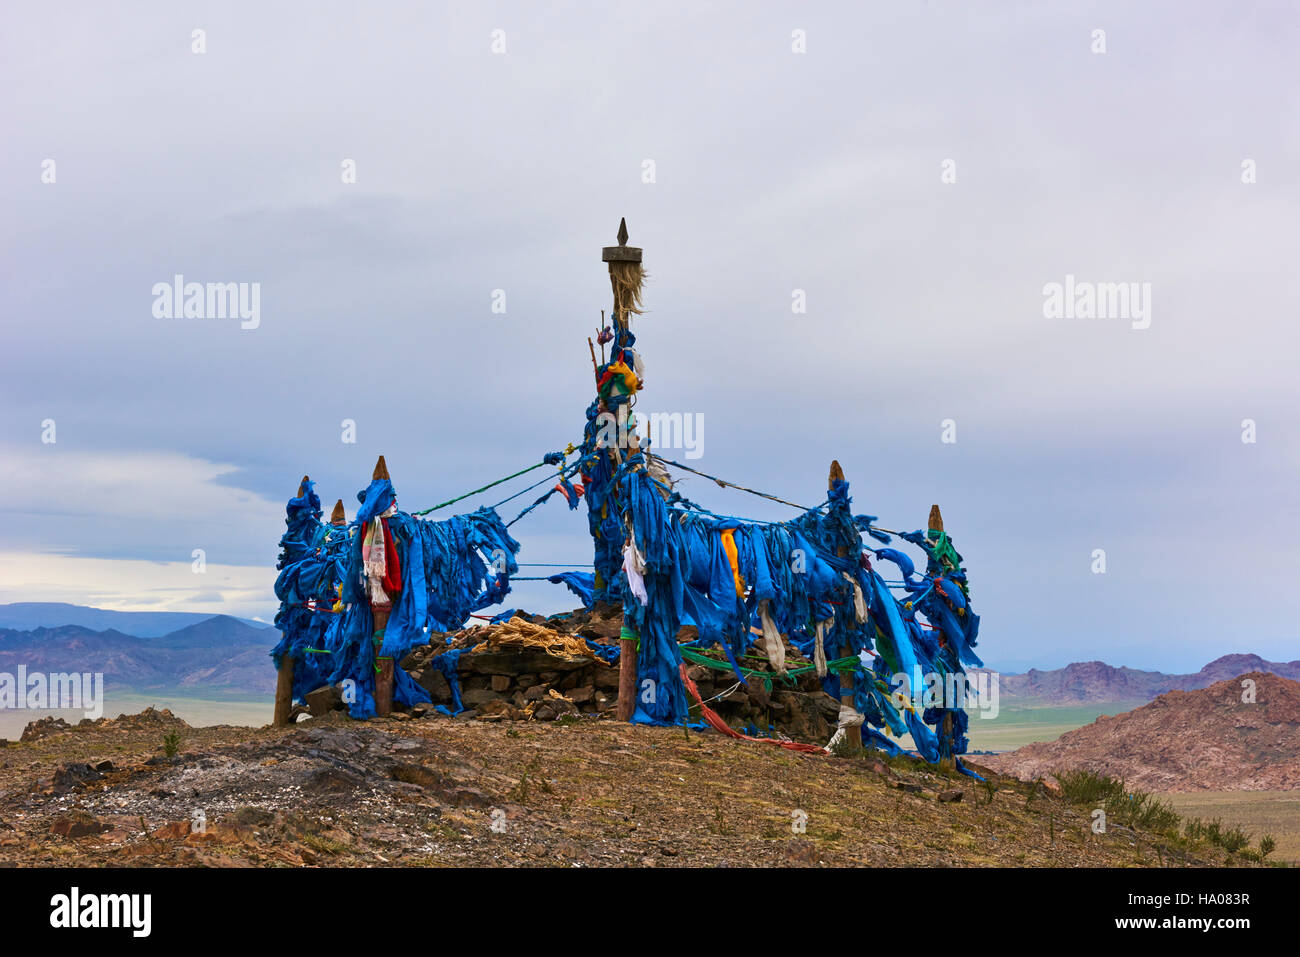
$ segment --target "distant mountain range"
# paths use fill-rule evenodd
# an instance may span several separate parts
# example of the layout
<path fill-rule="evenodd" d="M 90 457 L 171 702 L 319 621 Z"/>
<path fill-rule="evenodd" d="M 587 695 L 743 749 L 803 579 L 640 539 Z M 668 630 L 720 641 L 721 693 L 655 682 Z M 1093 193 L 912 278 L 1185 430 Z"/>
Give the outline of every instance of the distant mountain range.
<path fill-rule="evenodd" d="M 77 624 L 21 630 L 0 627 L 0 672 L 15 673 L 21 664 L 29 673 L 76 672 L 103 673 L 107 694 L 125 691 L 187 691 L 197 697 L 210 693 L 261 695 L 273 694 L 276 677 L 268 655 L 280 636 L 276 630 L 254 626 L 230 616 L 200 617 L 198 621 L 161 635 L 147 636 L 126 634 L 115 629 L 96 630 Z"/>
<path fill-rule="evenodd" d="M 1171 674 L 1112 666 L 1100 661 L 1073 663 L 1063 668 L 1046 671 L 1032 669 L 1022 674 L 1000 676 L 999 691 L 1004 698 L 1021 700 L 1024 704 L 1065 705 L 1101 702 L 1129 702 L 1148 701 L 1171 690 L 1198 690 L 1247 672 L 1264 672 L 1300 681 L 1300 661 L 1271 662 L 1253 654 L 1229 654 L 1214 660 L 1194 674 Z"/>
<path fill-rule="evenodd" d="M 34 671 L 100 671 L 117 690 L 189 690 L 197 696 L 204 690 L 257 695 L 274 693 L 275 675 L 267 655 L 279 638 L 277 630 L 263 623 L 229 616 L 170 612 L 121 612 L 71 604 L 27 602 L 0 605 L 0 671 L 13 671 L 19 663 Z M 1300 681 L 1300 661 L 1274 663 L 1252 654 L 1232 654 L 1216 659 L 1194 674 L 1171 674 L 1112 666 L 1100 661 L 1076 663 L 1050 671 L 1032 669 L 1022 674 L 1001 674 L 999 688 L 1003 698 L 1027 705 L 1068 705 L 1110 702 L 1141 703 L 1173 690 L 1196 690 L 1247 672 L 1265 672 Z"/>
<path fill-rule="evenodd" d="M 1206 790 L 1293 790 L 1300 787 L 1300 682 L 1257 671 L 1232 677 L 1195 691 L 1173 690 L 1132 711 L 1116 716 L 1101 716 L 1093 723 L 1066 733 L 1053 742 L 1032 744 L 1007 754 L 976 758 L 979 764 L 1028 780 L 1062 771 L 1085 768 L 1123 779 L 1128 785 L 1147 790 L 1178 792 Z M 1254 700 L 1243 701 L 1243 677 L 1255 681 Z"/>
<path fill-rule="evenodd" d="M 123 612 L 65 603 L 41 602 L 0 603 L 0 629 L 27 630 L 75 625 L 95 631 L 112 630 L 139 637 L 158 637 L 213 618 L 212 614 L 172 612 Z M 252 628 L 270 628 L 267 624 L 247 619 L 234 619 Z"/>

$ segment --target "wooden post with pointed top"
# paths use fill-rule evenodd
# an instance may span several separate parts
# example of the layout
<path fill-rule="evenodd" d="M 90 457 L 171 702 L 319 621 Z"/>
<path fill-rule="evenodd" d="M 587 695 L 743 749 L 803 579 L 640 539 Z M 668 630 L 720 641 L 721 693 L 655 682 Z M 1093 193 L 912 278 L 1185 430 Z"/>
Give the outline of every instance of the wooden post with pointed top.
<path fill-rule="evenodd" d="M 335 527 L 344 526 L 347 524 L 345 508 L 342 499 L 338 499 L 331 513 L 330 524 Z"/>
<path fill-rule="evenodd" d="M 852 674 L 847 672 L 840 672 L 840 701 L 842 706 L 854 708 L 854 680 Z M 830 466 L 828 478 L 828 490 L 833 488 L 836 481 L 843 481 L 845 477 L 841 466 L 838 460 L 833 460 Z M 858 724 L 850 727 L 846 728 L 846 737 L 850 746 L 855 749 L 860 749 L 862 745 L 861 728 Z M 838 557 L 848 557 L 849 550 L 847 546 L 842 546 L 836 549 Z"/>
<path fill-rule="evenodd" d="M 641 284 L 643 277 L 641 248 L 627 246 L 628 233 L 625 218 L 621 218 L 617 236 L 618 246 L 602 247 L 602 261 L 608 263 L 614 299 L 612 319 L 616 327 L 626 328 L 631 312 L 638 310 Z M 620 636 L 619 689 L 616 715 L 619 721 L 630 721 L 635 711 L 637 684 L 637 641 Z M 616 463 L 621 462 L 621 455 L 616 447 L 610 451 Z"/>
<path fill-rule="evenodd" d="M 289 724 L 292 711 L 293 699 L 294 662 L 290 655 L 284 654 L 281 659 L 277 672 L 277 680 L 274 703 L 273 724 L 277 726 L 285 726 Z M 309 475 L 304 475 L 298 488 L 297 497 L 302 497 L 306 492 L 310 480 Z"/>
<path fill-rule="evenodd" d="M 953 716 L 951 710 L 945 710 L 941 725 L 940 738 L 940 748 L 941 756 L 939 764 L 941 768 L 956 771 L 955 755 L 953 753 Z M 928 531 L 945 531 L 939 504 L 932 504 L 930 511 L 927 524 Z"/>
<path fill-rule="evenodd" d="M 627 246 L 628 233 L 625 218 L 621 218 L 617 236 L 618 246 L 602 247 L 602 261 L 608 263 L 614 300 L 613 320 L 616 325 L 626 327 L 630 318 L 630 313 L 640 313 L 640 297 L 644 274 L 642 266 L 642 248 Z"/>
<path fill-rule="evenodd" d="M 394 673 L 395 663 L 391 656 L 380 657 L 378 654 L 392 609 L 391 603 L 387 605 L 372 606 L 372 614 L 374 622 L 375 645 L 377 670 L 374 695 L 377 717 L 385 717 L 391 714 L 394 683 L 395 678 Z M 372 480 L 383 479 L 391 480 L 384 456 L 380 454 L 372 474 Z"/>
<path fill-rule="evenodd" d="M 930 511 L 928 521 L 928 530 L 933 531 L 944 531 L 943 521 L 939 505 L 933 504 Z"/>

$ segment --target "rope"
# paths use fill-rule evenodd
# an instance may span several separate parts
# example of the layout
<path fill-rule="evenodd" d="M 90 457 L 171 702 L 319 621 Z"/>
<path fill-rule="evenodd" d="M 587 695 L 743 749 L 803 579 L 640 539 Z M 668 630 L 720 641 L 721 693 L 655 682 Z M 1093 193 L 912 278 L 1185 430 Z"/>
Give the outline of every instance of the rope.
<path fill-rule="evenodd" d="M 544 460 L 540 462 L 489 483 L 482 487 L 458 496 L 434 506 L 420 511 L 410 512 L 414 516 L 422 516 L 475 495 L 546 465 L 555 463 Z"/>
<path fill-rule="evenodd" d="M 569 465 L 560 467 L 556 476 L 549 476 L 521 490 L 494 504 L 491 508 L 495 509 L 537 487 L 553 480 L 559 480 L 575 473 L 583 463 L 582 458 Z"/>
<path fill-rule="evenodd" d="M 703 514 L 722 520 L 736 521 L 745 523 L 777 527 L 794 526 L 800 519 L 795 519 L 783 521 L 775 521 L 728 515 L 712 511 L 696 504 L 678 495 L 678 502 L 667 505 L 668 511 L 683 514 L 693 512 Z M 821 508 L 828 503 L 824 502 L 816 508 Z"/>
<path fill-rule="evenodd" d="M 673 461 L 665 459 L 659 456 L 654 456 L 658 461 L 712 480 L 721 487 L 729 487 L 744 491 L 757 496 L 807 512 L 813 510 L 808 507 L 793 503 L 770 494 L 761 492 L 733 482 L 727 481 Z"/>
<path fill-rule="evenodd" d="M 785 675 L 738 666 L 745 678 L 758 677 L 763 681 L 765 687 L 770 691 L 773 678 L 785 678 L 792 681 L 793 676 L 816 671 L 816 664 L 810 664 L 803 666 L 788 668 Z M 716 670 L 729 672 L 733 670 L 729 663 L 718 661 L 688 647 L 678 646 L 683 658 Z M 857 656 L 848 656 L 827 662 L 828 673 L 854 672 L 862 665 Z"/>
<path fill-rule="evenodd" d="M 707 699 L 700 701 L 701 706 L 718 699 L 725 698 L 737 690 L 742 686 L 742 682 L 738 681 L 723 691 L 719 692 Z"/>
<path fill-rule="evenodd" d="M 545 502 L 556 491 L 554 487 L 524 509 L 510 521 L 505 524 L 508 529 L 535 508 Z M 554 477 L 557 483 L 577 472 L 584 462 L 583 458 L 570 465 L 560 469 L 558 476 Z M 551 476 L 523 489 L 493 506 L 494 510 L 509 501 L 552 480 Z"/>
<path fill-rule="evenodd" d="M 684 686 L 699 707 L 703 718 L 713 729 L 724 735 L 737 739 L 774 745 L 790 750 L 808 753 L 828 753 L 825 748 L 815 745 L 791 741 L 782 741 L 771 738 L 757 738 L 742 734 L 733 729 L 715 712 L 704 703 L 695 684 L 687 673 L 686 665 L 684 661 L 680 665 L 679 673 Z"/>

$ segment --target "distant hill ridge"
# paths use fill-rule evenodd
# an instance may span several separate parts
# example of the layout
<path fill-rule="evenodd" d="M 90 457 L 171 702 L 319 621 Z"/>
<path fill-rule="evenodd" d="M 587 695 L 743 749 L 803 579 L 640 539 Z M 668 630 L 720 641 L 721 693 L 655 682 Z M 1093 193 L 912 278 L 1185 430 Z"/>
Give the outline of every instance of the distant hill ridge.
<path fill-rule="evenodd" d="M 67 625 L 77 625 L 97 632 L 110 629 L 139 637 L 158 637 L 214 618 L 208 613 L 166 612 L 132 612 L 103 609 L 66 603 L 48 602 L 20 602 L 0 605 L 0 629 L 30 630 L 37 628 L 54 628 Z M 252 628 L 270 628 L 264 623 L 242 618 L 236 620 Z"/>
<path fill-rule="evenodd" d="M 1073 663 L 1063 668 L 1046 671 L 1032 669 L 1022 674 L 1000 676 L 999 693 L 1008 698 L 1029 700 L 1045 704 L 1076 704 L 1117 701 L 1147 701 L 1172 690 L 1196 690 L 1247 672 L 1262 672 L 1300 681 L 1300 661 L 1271 662 L 1253 654 L 1229 654 L 1214 660 L 1194 674 L 1172 674 L 1112 666 L 1100 661 Z"/>
<path fill-rule="evenodd" d="M 979 757 L 980 764 L 1028 780 L 1062 771 L 1084 768 L 1123 779 L 1130 787 L 1167 792 L 1300 789 L 1300 682 L 1256 670 L 1193 691 L 1173 690 L 1132 711 L 1120 715 L 1099 717 L 1094 723 L 1069 732 L 1050 743 L 1035 743 L 1003 755 Z M 1243 681 L 1248 678 L 1255 683 L 1255 701 L 1243 701 Z"/>
<path fill-rule="evenodd" d="M 20 630 L 0 627 L 0 672 L 15 673 L 21 664 L 29 673 L 102 672 L 110 693 L 162 689 L 189 689 L 199 696 L 203 690 L 233 694 L 266 695 L 274 692 L 275 676 L 268 654 L 280 636 L 276 630 L 249 626 L 244 621 L 229 616 L 211 616 L 163 635 L 148 637 L 125 634 L 114 629 L 94 630 L 76 624 Z"/>

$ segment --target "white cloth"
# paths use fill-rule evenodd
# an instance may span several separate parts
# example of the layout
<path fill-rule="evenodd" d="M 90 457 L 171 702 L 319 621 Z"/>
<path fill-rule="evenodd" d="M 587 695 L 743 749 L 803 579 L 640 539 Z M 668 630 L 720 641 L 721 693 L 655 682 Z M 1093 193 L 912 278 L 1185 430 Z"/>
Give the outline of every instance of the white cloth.
<path fill-rule="evenodd" d="M 629 541 L 626 545 L 624 551 L 623 569 L 626 575 L 630 589 L 642 606 L 646 606 L 648 602 L 648 595 L 645 588 L 643 575 L 645 570 L 644 560 L 633 542 Z"/>
<path fill-rule="evenodd" d="M 845 572 L 842 576 L 852 585 L 853 591 L 853 600 L 856 620 L 858 624 L 864 623 L 868 620 L 869 612 L 862 589 L 854 577 Z"/>
<path fill-rule="evenodd" d="M 652 454 L 646 453 L 646 467 L 650 476 L 669 490 L 673 489 L 673 481 L 665 466 Z M 663 498 L 667 499 L 671 493 L 663 488 L 657 488 Z"/>
<path fill-rule="evenodd" d="M 363 540 L 363 572 L 365 577 L 367 592 L 371 605 L 381 607 L 391 605 L 391 600 L 383 586 L 383 579 L 386 573 L 385 539 L 384 528 L 381 518 L 390 517 L 397 512 L 395 503 L 381 515 L 371 520 Z"/>
<path fill-rule="evenodd" d="M 826 677 L 828 670 L 824 647 L 824 638 L 825 630 L 833 623 L 833 619 L 816 622 L 814 654 L 814 663 L 818 677 Z"/>
<path fill-rule="evenodd" d="M 838 720 L 837 729 L 826 747 L 826 751 L 831 751 L 846 735 L 848 728 L 861 726 L 864 722 L 864 716 L 850 705 L 841 702 Z"/>

